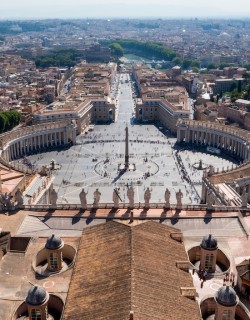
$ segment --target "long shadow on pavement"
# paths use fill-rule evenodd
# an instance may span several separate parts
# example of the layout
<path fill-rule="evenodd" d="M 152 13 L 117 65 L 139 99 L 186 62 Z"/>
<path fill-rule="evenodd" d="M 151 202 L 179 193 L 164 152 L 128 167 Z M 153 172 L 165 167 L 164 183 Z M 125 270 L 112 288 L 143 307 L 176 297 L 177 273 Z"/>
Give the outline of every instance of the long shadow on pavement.
<path fill-rule="evenodd" d="M 83 215 L 85 211 L 86 210 L 80 210 L 72 219 L 72 225 L 77 224 L 79 222 Z"/>
<path fill-rule="evenodd" d="M 54 212 L 56 211 L 54 210 L 49 210 L 48 212 L 41 221 L 45 223 L 46 221 L 47 223 L 47 219 L 48 220 L 52 217 Z"/>

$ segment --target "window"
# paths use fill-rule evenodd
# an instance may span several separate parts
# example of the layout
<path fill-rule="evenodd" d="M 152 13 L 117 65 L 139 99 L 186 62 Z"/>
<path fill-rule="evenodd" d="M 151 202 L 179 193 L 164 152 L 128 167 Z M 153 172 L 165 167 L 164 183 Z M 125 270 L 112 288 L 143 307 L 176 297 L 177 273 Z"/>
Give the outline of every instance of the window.
<path fill-rule="evenodd" d="M 222 320 L 228 320 L 232 319 L 232 310 L 225 310 L 222 315 Z"/>
<path fill-rule="evenodd" d="M 58 257 L 57 253 L 50 253 L 50 257 L 49 255 L 50 261 L 50 265 L 51 269 L 57 269 L 58 267 Z"/>
<path fill-rule="evenodd" d="M 31 320 L 41 320 L 42 318 L 41 311 L 38 309 L 32 309 L 31 312 Z"/>
<path fill-rule="evenodd" d="M 214 257 L 213 254 L 208 254 L 206 255 L 205 264 L 205 268 L 206 270 L 210 270 L 212 269 L 213 261 Z"/>

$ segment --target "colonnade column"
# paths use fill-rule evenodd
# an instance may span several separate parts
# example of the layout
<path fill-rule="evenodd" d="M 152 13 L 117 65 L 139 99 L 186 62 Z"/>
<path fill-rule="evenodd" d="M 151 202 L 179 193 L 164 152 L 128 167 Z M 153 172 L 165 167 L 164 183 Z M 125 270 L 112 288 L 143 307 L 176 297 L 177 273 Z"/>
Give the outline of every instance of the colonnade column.
<path fill-rule="evenodd" d="M 240 147 L 238 140 L 237 142 L 236 153 L 239 157 L 239 153 L 240 149 L 239 151 Z"/>
<path fill-rule="evenodd" d="M 185 132 L 185 142 L 189 143 L 190 141 L 190 131 L 188 128 Z"/>
<path fill-rule="evenodd" d="M 23 154 L 23 140 L 20 140 L 20 156 L 24 155 Z"/>
<path fill-rule="evenodd" d="M 15 142 L 13 146 L 14 150 L 14 156 L 16 159 L 17 155 L 17 146 Z"/>
<path fill-rule="evenodd" d="M 181 131 L 177 126 L 177 142 L 180 142 Z"/>
<path fill-rule="evenodd" d="M 40 138 L 41 148 L 44 148 L 44 134 L 41 134 Z"/>
<path fill-rule="evenodd" d="M 60 132 L 60 145 L 63 145 L 64 144 L 63 133 L 64 132 Z"/>
<path fill-rule="evenodd" d="M 28 139 L 25 139 L 25 153 L 29 152 L 28 151 Z"/>
<path fill-rule="evenodd" d="M 3 154 L 3 158 L 7 161 L 9 161 L 9 152 L 8 148 L 4 150 Z"/>
<path fill-rule="evenodd" d="M 76 130 L 72 129 L 72 143 L 75 144 L 76 142 Z"/>
<path fill-rule="evenodd" d="M 14 156 L 13 151 L 13 145 L 10 145 L 9 150 L 10 148 L 10 160 L 13 160 Z"/>
<path fill-rule="evenodd" d="M 20 141 L 17 142 L 18 152 L 18 158 L 21 154 L 21 145 Z"/>

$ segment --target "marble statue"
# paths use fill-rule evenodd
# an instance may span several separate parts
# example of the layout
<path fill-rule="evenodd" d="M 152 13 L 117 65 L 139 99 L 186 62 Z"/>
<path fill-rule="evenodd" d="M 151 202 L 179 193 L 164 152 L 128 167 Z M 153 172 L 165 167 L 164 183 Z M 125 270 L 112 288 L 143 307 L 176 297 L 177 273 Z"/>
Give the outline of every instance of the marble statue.
<path fill-rule="evenodd" d="M 176 197 L 177 203 L 176 207 L 177 209 L 181 209 L 182 208 L 182 204 L 183 192 L 182 194 L 181 190 L 180 188 L 178 192 L 176 192 Z"/>
<path fill-rule="evenodd" d="M 149 202 L 151 197 L 151 193 L 149 187 L 148 187 L 145 192 L 144 195 L 145 207 L 149 207 Z"/>
<path fill-rule="evenodd" d="M 57 193 L 53 187 L 50 192 L 50 199 L 51 205 L 55 206 L 57 202 L 58 197 Z"/>
<path fill-rule="evenodd" d="M 8 210 L 14 210 L 14 205 L 12 201 L 11 200 L 11 194 L 6 192 L 5 193 L 1 193 L 0 195 L 0 199 L 1 207 Z"/>
<path fill-rule="evenodd" d="M 84 189 L 85 188 L 83 188 L 79 195 L 80 200 L 81 204 L 81 208 L 83 209 L 87 209 L 87 201 L 86 197 L 88 193 L 89 192 L 85 192 Z"/>
<path fill-rule="evenodd" d="M 17 205 L 23 205 L 23 194 L 21 190 L 19 189 L 21 188 L 18 188 L 15 194 L 15 199 L 17 203 Z"/>
<path fill-rule="evenodd" d="M 94 204 L 93 202 L 94 206 L 95 207 L 97 208 L 99 205 L 101 194 L 97 188 L 96 191 L 94 193 Z"/>
<path fill-rule="evenodd" d="M 208 175 L 210 176 L 214 174 L 215 170 L 214 166 L 213 165 L 209 165 Z"/>
<path fill-rule="evenodd" d="M 170 208 L 170 199 L 171 193 L 168 188 L 166 188 L 165 193 L 165 206 L 166 208 Z"/>
<path fill-rule="evenodd" d="M 41 176 L 46 176 L 47 174 L 47 170 L 46 166 L 42 166 L 39 173 Z"/>
<path fill-rule="evenodd" d="M 207 209 L 210 210 L 213 208 L 214 200 L 214 196 L 212 191 L 210 189 L 207 194 L 207 200 L 206 198 L 207 205 Z"/>
<path fill-rule="evenodd" d="M 245 189 L 244 187 L 243 192 L 241 196 L 241 200 L 242 202 L 241 207 L 243 208 L 247 208 L 248 202 L 248 193 L 246 191 L 246 187 Z"/>
<path fill-rule="evenodd" d="M 118 208 L 119 206 L 119 201 L 120 199 L 119 194 L 117 189 L 114 189 L 113 194 L 113 196 L 114 208 Z"/>
<path fill-rule="evenodd" d="M 134 207 L 134 190 L 132 186 L 130 186 L 127 190 L 127 196 L 129 200 L 129 207 L 132 208 Z"/>
<path fill-rule="evenodd" d="M 9 192 L 9 194 L 6 192 L 1 194 L 1 198 L 0 202 L 5 206 L 7 207 L 11 205 L 11 197 Z"/>

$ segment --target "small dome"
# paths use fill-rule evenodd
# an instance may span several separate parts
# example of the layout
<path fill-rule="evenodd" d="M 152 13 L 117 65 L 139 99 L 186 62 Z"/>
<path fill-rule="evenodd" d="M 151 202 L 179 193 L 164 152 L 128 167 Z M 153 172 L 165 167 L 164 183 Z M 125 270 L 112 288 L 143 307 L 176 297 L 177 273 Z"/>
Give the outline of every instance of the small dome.
<path fill-rule="evenodd" d="M 237 304 L 237 296 L 234 290 L 231 286 L 224 286 L 220 288 L 216 294 L 215 298 L 218 303 L 224 306 L 233 306 Z"/>
<path fill-rule="evenodd" d="M 64 243 L 63 242 L 60 238 L 61 237 L 58 237 L 53 234 L 47 239 L 46 245 L 45 243 L 45 248 L 50 250 L 54 250 L 58 249 L 62 247 Z"/>
<path fill-rule="evenodd" d="M 206 236 L 202 239 L 202 241 L 200 245 L 203 249 L 212 250 L 218 249 L 217 248 L 217 240 L 210 234 Z"/>
<path fill-rule="evenodd" d="M 43 287 L 39 286 L 35 285 L 37 286 L 32 287 L 28 292 L 26 299 L 26 304 L 36 306 L 44 304 L 49 298 L 49 294 L 48 293 Z"/>

